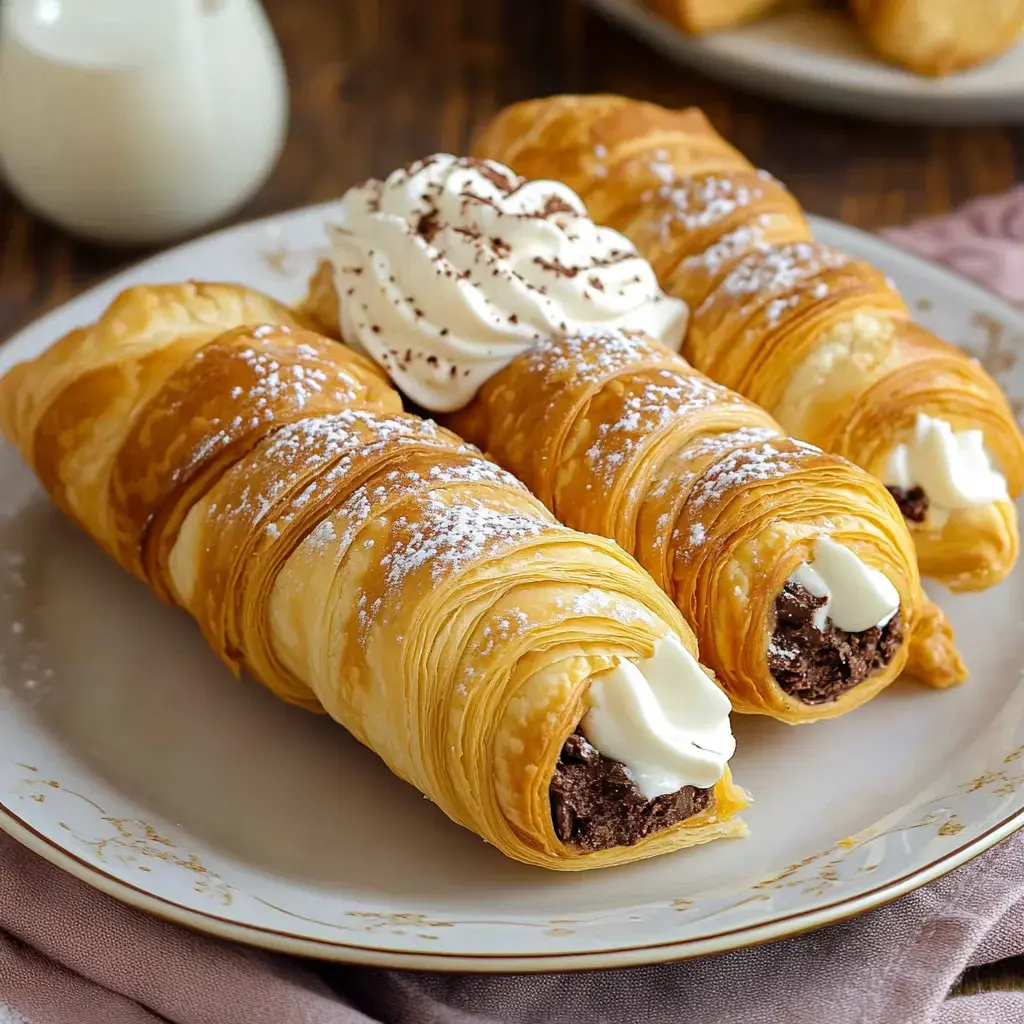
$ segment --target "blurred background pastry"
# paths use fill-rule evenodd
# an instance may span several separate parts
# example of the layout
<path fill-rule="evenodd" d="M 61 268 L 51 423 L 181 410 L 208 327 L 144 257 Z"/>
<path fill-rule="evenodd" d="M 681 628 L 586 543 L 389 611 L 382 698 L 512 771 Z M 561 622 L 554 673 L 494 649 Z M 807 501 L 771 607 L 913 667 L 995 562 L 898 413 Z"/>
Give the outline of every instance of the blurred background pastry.
<path fill-rule="evenodd" d="M 967 69 L 1001 54 L 1016 44 L 1024 28 L 1024 2 L 1019 0 L 863 0 L 851 0 L 851 9 L 866 37 L 881 56 L 923 75 L 940 76 Z"/>

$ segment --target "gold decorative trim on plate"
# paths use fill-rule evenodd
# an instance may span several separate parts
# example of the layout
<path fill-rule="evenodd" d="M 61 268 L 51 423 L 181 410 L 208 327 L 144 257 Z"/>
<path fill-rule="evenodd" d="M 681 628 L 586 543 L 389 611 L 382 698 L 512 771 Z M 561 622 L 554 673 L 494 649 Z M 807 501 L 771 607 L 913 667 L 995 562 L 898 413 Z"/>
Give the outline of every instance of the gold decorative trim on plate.
<path fill-rule="evenodd" d="M 159 605 L 53 513 L 12 452 L 0 450 L 0 781 L 0 827 L 61 868 L 133 906 L 210 934 L 300 955 L 413 969 L 522 972 L 622 966 L 702 955 L 792 935 L 876 907 L 960 865 L 1024 825 L 1024 690 L 1019 679 L 1024 662 L 1024 574 L 1019 569 L 999 590 L 966 598 L 935 594 L 955 621 L 974 677 L 964 688 L 936 694 L 903 684 L 849 717 L 799 730 L 748 717 L 737 720 L 736 776 L 757 793 L 748 814 L 752 838 L 571 879 L 514 865 L 445 819 L 330 722 L 281 705 L 260 688 L 231 680 L 185 618 Z M 315 208 L 213 235 L 135 268 L 41 320 L 0 350 L 0 370 L 90 317 L 127 283 L 213 277 L 240 280 L 289 300 L 299 298 L 322 245 L 327 208 Z M 827 222 L 816 222 L 816 232 L 832 245 L 876 262 L 895 278 L 928 325 L 972 350 L 1024 404 L 1024 363 L 1017 360 L 1024 314 L 968 282 L 873 238 Z"/>

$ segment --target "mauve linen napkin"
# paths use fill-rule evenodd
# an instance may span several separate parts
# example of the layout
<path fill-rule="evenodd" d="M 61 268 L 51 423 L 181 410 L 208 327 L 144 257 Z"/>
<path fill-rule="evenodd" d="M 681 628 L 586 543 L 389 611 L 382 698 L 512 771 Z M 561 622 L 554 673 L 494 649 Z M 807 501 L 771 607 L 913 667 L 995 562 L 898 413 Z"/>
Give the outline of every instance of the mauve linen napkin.
<path fill-rule="evenodd" d="M 1024 1021 L 1024 993 L 998 993 L 946 998 L 962 969 L 1024 953 L 1024 834 L 1010 840 L 935 883 L 861 917 L 796 938 L 699 960 L 642 968 L 574 975 L 512 976 L 421 975 L 364 968 L 316 967 L 206 938 L 132 910 L 63 873 L 0 834 L 0 1024 L 451 1024 L 578 1024 L 682 1024 L 1009 1024 Z M 959 215 L 888 233 L 900 243 L 949 264 L 1016 300 L 1024 300 L 1024 190 L 974 203 Z"/>

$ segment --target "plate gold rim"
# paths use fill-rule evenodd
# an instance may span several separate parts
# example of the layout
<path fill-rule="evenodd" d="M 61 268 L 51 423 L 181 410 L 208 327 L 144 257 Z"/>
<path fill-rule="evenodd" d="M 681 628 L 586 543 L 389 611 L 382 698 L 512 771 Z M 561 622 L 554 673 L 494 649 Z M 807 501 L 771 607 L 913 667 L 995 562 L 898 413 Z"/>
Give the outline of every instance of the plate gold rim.
<path fill-rule="evenodd" d="M 476 973 L 549 973 L 640 966 L 722 953 L 791 937 L 851 918 L 883 905 L 953 871 L 1024 827 L 1024 807 L 999 821 L 978 836 L 912 872 L 870 890 L 811 909 L 782 915 L 774 919 L 698 937 L 584 952 L 496 954 L 408 952 L 334 940 L 310 938 L 272 928 L 241 923 L 213 914 L 187 907 L 122 880 L 59 846 L 56 842 L 36 830 L 0 800 L 0 829 L 45 860 L 102 892 L 134 908 L 198 932 L 279 953 L 328 961 L 407 970 Z"/>

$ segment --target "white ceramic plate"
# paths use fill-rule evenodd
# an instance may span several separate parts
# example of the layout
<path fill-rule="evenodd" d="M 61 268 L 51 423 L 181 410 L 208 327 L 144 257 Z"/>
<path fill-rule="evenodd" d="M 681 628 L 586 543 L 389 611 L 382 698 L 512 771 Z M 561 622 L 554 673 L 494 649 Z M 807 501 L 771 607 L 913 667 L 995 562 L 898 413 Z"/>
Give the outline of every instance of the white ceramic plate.
<path fill-rule="evenodd" d="M 902 683 L 843 720 L 796 729 L 762 719 L 739 718 L 735 775 L 756 793 L 749 839 L 719 843 L 625 868 L 566 876 L 514 864 L 449 821 L 332 723 L 279 703 L 254 683 L 232 681 L 185 615 L 162 606 L 59 517 L 10 448 L 0 447 L 0 826 L 58 865 L 127 902 L 203 930 L 295 953 L 404 967 L 501 971 L 613 966 L 698 955 L 789 934 L 864 910 L 925 882 L 977 854 L 1024 823 L 1024 684 L 1024 566 L 995 591 L 967 598 L 940 597 L 955 624 L 974 679 L 963 688 L 938 693 Z M 65 331 L 95 316 L 127 284 L 196 278 L 237 280 L 291 300 L 299 297 L 318 250 L 325 207 L 223 232 L 142 264 L 47 316 L 0 349 L 0 370 L 40 351 Z M 931 326 L 976 350 L 1024 403 L 1024 366 L 1013 366 L 1024 315 L 978 287 L 868 236 L 827 222 L 815 224 L 820 238 L 885 267 Z"/>
<path fill-rule="evenodd" d="M 646 10 L 640 0 L 586 0 L 590 5 L 671 58 L 713 77 L 766 95 L 804 105 L 885 120 L 951 123 L 1024 119 L 1024 44 L 971 71 L 934 80 L 883 62 L 868 48 L 852 20 L 841 11 L 791 11 L 772 15 L 748 25 L 698 38 L 690 37 L 664 19 Z"/>

